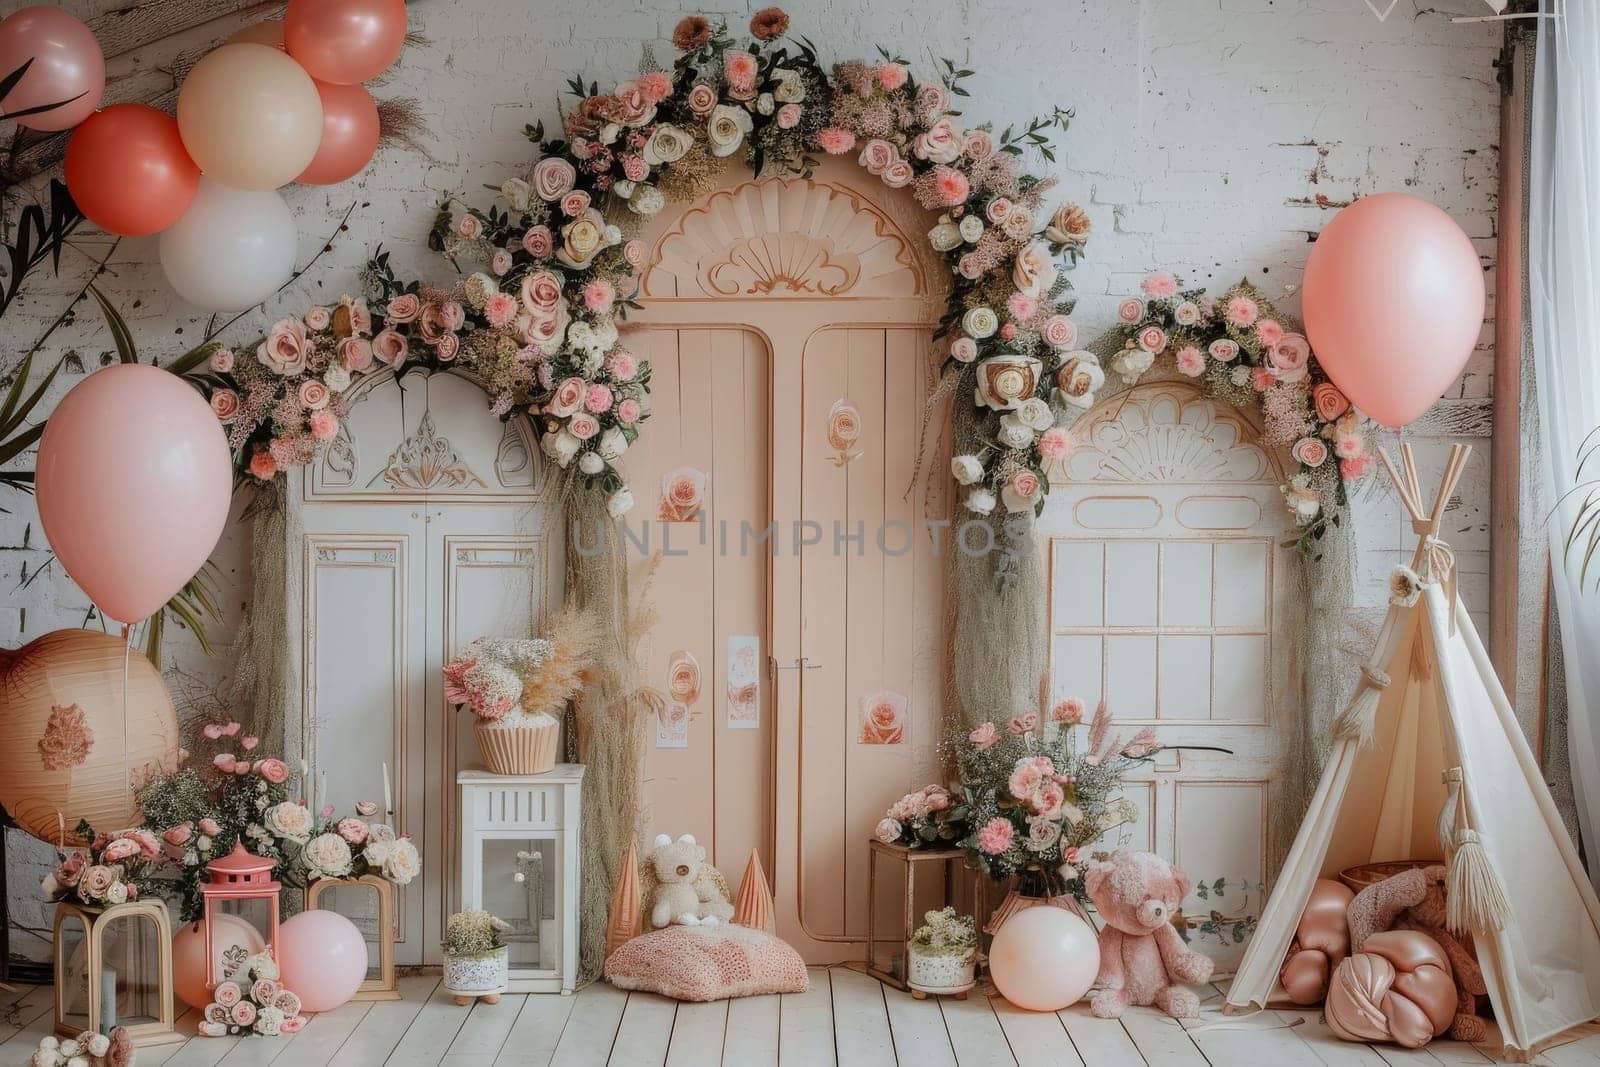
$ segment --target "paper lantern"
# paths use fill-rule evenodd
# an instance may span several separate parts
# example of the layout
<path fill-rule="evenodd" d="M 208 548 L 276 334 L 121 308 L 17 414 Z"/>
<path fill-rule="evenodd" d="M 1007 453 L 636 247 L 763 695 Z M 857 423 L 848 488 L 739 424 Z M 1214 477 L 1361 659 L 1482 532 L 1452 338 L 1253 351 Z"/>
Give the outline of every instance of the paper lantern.
<path fill-rule="evenodd" d="M 229 854 L 206 865 L 207 882 L 200 887 L 203 903 L 204 960 L 215 961 L 215 944 L 226 932 L 218 932 L 231 916 L 228 907 L 245 907 L 249 902 L 258 901 L 265 904 L 267 919 L 260 931 L 269 954 L 282 965 L 279 949 L 279 895 L 282 885 L 271 876 L 278 862 L 273 858 L 259 857 L 248 851 L 240 841 Z M 214 969 L 207 976 L 207 990 L 214 989 L 225 977 Z"/>
<path fill-rule="evenodd" d="M 53 845 L 88 845 L 75 832 L 84 819 L 97 831 L 114 831 L 139 824 L 137 808 L 129 789 L 153 774 L 175 771 L 179 757 L 179 730 L 170 695 L 158 671 L 138 650 L 130 650 L 121 638 L 94 631 L 73 629 L 48 633 L 16 651 L 0 650 L 0 801 L 22 830 Z M 127 652 L 126 730 L 124 726 L 124 659 Z"/>

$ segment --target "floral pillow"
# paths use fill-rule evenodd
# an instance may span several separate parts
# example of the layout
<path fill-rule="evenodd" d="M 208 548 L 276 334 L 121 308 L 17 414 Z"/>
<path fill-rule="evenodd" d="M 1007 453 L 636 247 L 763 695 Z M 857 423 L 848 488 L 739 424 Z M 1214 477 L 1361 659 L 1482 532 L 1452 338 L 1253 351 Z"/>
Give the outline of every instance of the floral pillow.
<path fill-rule="evenodd" d="M 712 926 L 673 925 L 637 936 L 618 947 L 605 962 L 605 977 L 619 988 L 653 992 L 682 1001 L 708 1001 L 764 994 L 805 992 L 809 986 L 805 963 L 795 949 L 768 932 L 730 923 Z"/>

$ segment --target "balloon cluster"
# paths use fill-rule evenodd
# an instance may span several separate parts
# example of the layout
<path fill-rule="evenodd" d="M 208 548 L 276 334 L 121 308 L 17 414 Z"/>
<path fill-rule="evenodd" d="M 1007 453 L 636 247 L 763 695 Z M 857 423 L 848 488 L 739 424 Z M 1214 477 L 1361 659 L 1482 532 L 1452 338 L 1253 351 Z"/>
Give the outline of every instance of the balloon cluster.
<path fill-rule="evenodd" d="M 0 23 L 0 78 L 29 62 L 28 68 L 0 103 L 0 109 L 34 130 L 61 130 L 77 125 L 66 152 L 67 185 L 84 215 L 107 231 L 125 236 L 160 234 L 159 256 L 168 281 L 183 299 L 208 311 L 244 310 L 266 298 L 292 275 L 298 237 L 293 218 L 277 189 L 287 183 L 334 184 L 358 174 L 376 151 L 379 135 L 378 109 L 363 83 L 387 69 L 400 55 L 406 36 L 405 0 L 290 0 L 283 19 L 249 26 L 197 62 L 179 88 L 176 118 L 143 104 L 124 103 L 97 110 L 105 81 L 105 62 L 91 31 L 81 22 L 56 7 L 24 7 Z"/>

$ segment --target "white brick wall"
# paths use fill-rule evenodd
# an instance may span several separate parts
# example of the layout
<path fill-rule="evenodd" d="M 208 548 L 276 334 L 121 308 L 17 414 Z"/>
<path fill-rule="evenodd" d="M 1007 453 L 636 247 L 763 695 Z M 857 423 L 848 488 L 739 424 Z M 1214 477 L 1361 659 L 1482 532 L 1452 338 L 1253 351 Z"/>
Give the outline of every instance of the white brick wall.
<path fill-rule="evenodd" d="M 1276 300 L 1290 296 L 1314 234 L 1351 197 L 1387 190 L 1411 191 L 1451 211 L 1492 267 L 1499 98 L 1493 65 L 1501 39 L 1494 25 L 1451 25 L 1447 16 L 1486 11 L 1480 0 L 1406 1 L 1381 23 L 1361 0 L 1037 0 L 789 0 L 795 31 L 812 39 L 827 60 L 869 55 L 880 41 L 927 70 L 933 56 L 949 56 L 976 70 L 966 120 L 1003 126 L 1058 103 L 1078 111 L 1059 163 L 1060 193 L 1087 203 L 1097 229 L 1086 260 L 1073 277 L 1082 297 L 1077 319 L 1092 333 L 1108 322 L 1114 302 L 1157 265 L 1222 288 L 1246 274 Z M 565 78 L 579 70 L 605 84 L 636 71 L 644 43 L 669 63 L 671 29 L 685 9 L 657 0 L 455 0 L 412 3 L 413 28 L 425 37 L 374 90 L 379 98 L 416 97 L 427 119 L 424 151 L 385 149 L 362 177 L 339 187 L 286 189 L 302 226 L 301 258 L 309 258 L 352 200 L 360 204 L 348 231 L 301 285 L 239 324 L 228 336 L 241 341 L 269 320 L 356 287 L 354 273 L 375 244 L 385 244 L 403 272 L 437 276 L 447 269 L 422 244 L 439 195 L 497 183 L 531 158 L 520 129 L 531 120 L 553 122 Z M 12 647 L 57 627 L 82 625 L 89 609 L 84 596 L 54 568 L 21 587 L 48 559 L 29 499 L 0 500 L 0 645 Z M 124 310 L 146 356 L 172 357 L 194 344 L 205 325 L 166 291 L 149 240 L 124 241 L 102 286 Z M 5 321 L 0 365 L 8 366 L 81 285 L 91 260 L 71 252 L 59 282 L 37 281 Z M 1467 596 L 1479 609 L 1486 605 L 1487 448 L 1481 448 L 1461 491 L 1465 506 L 1456 542 Z M 1394 511 L 1370 493 L 1357 516 L 1368 598 L 1405 538 Z M 110 342 L 91 306 L 82 305 L 77 322 L 56 334 L 50 351 L 76 350 L 90 369 L 109 359 Z M 38 854 L 13 835 L 12 904 L 19 921 L 35 927 L 44 921 L 32 893 Z M 247 535 L 235 527 L 217 554 L 232 618 L 246 593 L 240 551 Z M 170 659 L 202 684 L 219 669 L 179 634 Z M 1457 385 L 1459 395 L 1487 396 L 1491 386 L 1487 341 Z M 739 32 L 756 4 L 716 0 L 698 9 L 725 12 Z M 79 247 L 97 258 L 105 243 L 85 236 Z M 108 5 L 78 0 L 65 4 L 80 13 Z M 65 392 L 81 375 L 64 374 L 56 392 Z M 2 0 L 0 15 L 27 1 Z"/>

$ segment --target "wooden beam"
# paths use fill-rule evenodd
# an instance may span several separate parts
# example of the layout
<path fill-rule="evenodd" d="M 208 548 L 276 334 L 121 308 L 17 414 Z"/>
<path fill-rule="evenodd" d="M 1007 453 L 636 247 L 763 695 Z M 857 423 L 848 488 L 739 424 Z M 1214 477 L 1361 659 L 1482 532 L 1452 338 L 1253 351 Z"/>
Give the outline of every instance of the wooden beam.
<path fill-rule="evenodd" d="M 269 9 L 280 9 L 283 5 L 257 0 L 130 0 L 87 21 L 108 59 L 131 53 L 147 45 L 200 26 L 210 21 L 254 8 L 261 8 L 265 18 Z"/>

